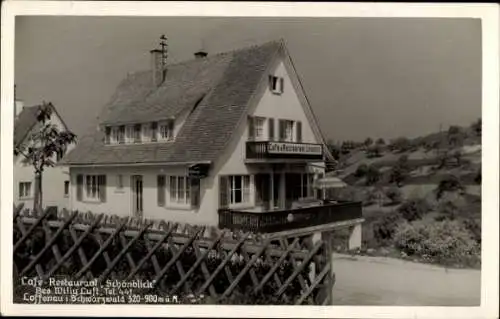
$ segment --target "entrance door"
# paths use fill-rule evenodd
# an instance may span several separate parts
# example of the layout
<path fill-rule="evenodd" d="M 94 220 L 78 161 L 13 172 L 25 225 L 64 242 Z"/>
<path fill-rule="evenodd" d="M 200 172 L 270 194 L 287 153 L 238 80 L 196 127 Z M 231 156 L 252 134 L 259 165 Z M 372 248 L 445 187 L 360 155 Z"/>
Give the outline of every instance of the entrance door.
<path fill-rule="evenodd" d="M 132 212 L 134 217 L 138 217 L 139 218 L 143 216 L 143 180 L 141 175 L 134 175 L 131 177 L 132 193 L 132 201 L 133 205 Z"/>
<path fill-rule="evenodd" d="M 271 208 L 270 195 L 270 191 L 271 175 L 269 174 L 257 174 L 255 175 L 256 195 L 256 203 L 257 205 L 261 205 L 265 210 L 269 210 Z"/>

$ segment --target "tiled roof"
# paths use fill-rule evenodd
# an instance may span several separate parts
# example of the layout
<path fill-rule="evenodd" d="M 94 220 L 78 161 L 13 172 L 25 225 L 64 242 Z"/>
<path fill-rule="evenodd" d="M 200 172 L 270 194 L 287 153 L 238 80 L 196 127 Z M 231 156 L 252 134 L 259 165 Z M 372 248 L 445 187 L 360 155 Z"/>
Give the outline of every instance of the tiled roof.
<path fill-rule="evenodd" d="M 25 139 L 27 135 L 37 123 L 37 113 L 39 109 L 39 106 L 33 106 L 31 107 L 24 107 L 20 113 L 15 121 L 14 126 L 14 147 L 15 147 L 22 143 L 24 139 Z"/>
<path fill-rule="evenodd" d="M 119 164 L 214 161 L 226 145 L 246 111 L 249 101 L 263 77 L 264 73 L 280 48 L 281 42 L 274 41 L 260 45 L 167 66 L 167 74 L 164 83 L 158 87 L 153 86 L 151 71 L 140 72 L 128 76 L 118 87 L 110 102 L 106 105 L 101 115 L 101 124 L 115 124 L 153 121 L 174 117 L 184 110 L 191 111 L 174 142 L 130 145 L 104 145 L 104 135 L 102 131 L 96 130 L 79 139 L 76 148 L 65 157 L 65 164 Z"/>

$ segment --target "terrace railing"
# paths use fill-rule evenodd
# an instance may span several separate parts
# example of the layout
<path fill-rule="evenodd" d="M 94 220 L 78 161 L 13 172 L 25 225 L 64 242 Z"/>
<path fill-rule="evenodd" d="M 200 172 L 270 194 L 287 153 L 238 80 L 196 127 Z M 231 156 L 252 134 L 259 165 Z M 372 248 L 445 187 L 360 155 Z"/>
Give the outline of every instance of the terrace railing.
<path fill-rule="evenodd" d="M 263 212 L 248 212 L 229 209 L 219 209 L 219 227 L 223 229 L 225 228 L 235 230 L 251 231 L 261 233 L 270 233 L 283 231 L 344 221 L 362 218 L 362 206 L 360 202 L 346 202 L 336 203 L 326 202 L 322 205 L 301 208 Z"/>

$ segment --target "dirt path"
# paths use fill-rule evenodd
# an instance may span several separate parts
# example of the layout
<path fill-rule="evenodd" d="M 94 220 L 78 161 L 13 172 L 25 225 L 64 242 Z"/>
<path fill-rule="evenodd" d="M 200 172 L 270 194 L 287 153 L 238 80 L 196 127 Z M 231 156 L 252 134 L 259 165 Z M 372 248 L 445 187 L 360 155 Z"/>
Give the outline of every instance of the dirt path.
<path fill-rule="evenodd" d="M 390 258 L 357 256 L 353 257 L 346 255 L 334 254 L 334 270 L 336 274 L 336 283 L 333 290 L 334 305 L 359 305 L 436 306 L 480 306 L 480 271 L 468 269 L 449 269 L 428 265 L 409 262 Z"/>

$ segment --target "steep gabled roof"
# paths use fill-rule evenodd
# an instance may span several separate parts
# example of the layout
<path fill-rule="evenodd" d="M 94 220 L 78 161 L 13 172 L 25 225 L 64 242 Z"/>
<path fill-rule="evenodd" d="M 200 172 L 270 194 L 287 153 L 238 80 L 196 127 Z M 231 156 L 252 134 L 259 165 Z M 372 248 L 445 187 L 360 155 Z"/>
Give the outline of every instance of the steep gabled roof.
<path fill-rule="evenodd" d="M 28 135 L 28 133 L 34 129 L 38 122 L 37 120 L 38 112 L 42 106 L 39 105 L 35 105 L 37 106 L 25 107 L 23 109 L 15 120 L 14 127 L 14 147 L 18 146 L 25 140 Z M 67 127 L 54 106 L 52 104 L 52 114 L 56 115 L 59 119 L 63 125 L 65 130 L 67 130 Z"/>
<path fill-rule="evenodd" d="M 156 121 L 165 118 L 174 117 L 182 111 L 191 111 L 174 142 L 130 145 L 104 145 L 104 135 L 102 130 L 96 130 L 79 139 L 77 146 L 65 158 L 65 164 L 122 164 L 145 163 L 165 163 L 169 162 L 184 163 L 214 161 L 223 149 L 235 130 L 241 119 L 246 113 L 248 103 L 264 76 L 266 70 L 283 43 L 275 41 L 260 45 L 211 56 L 202 60 L 196 59 L 167 67 L 166 81 L 158 88 L 153 85 L 151 71 L 140 72 L 129 76 L 120 84 L 111 100 L 105 107 L 101 115 L 101 124 Z"/>

